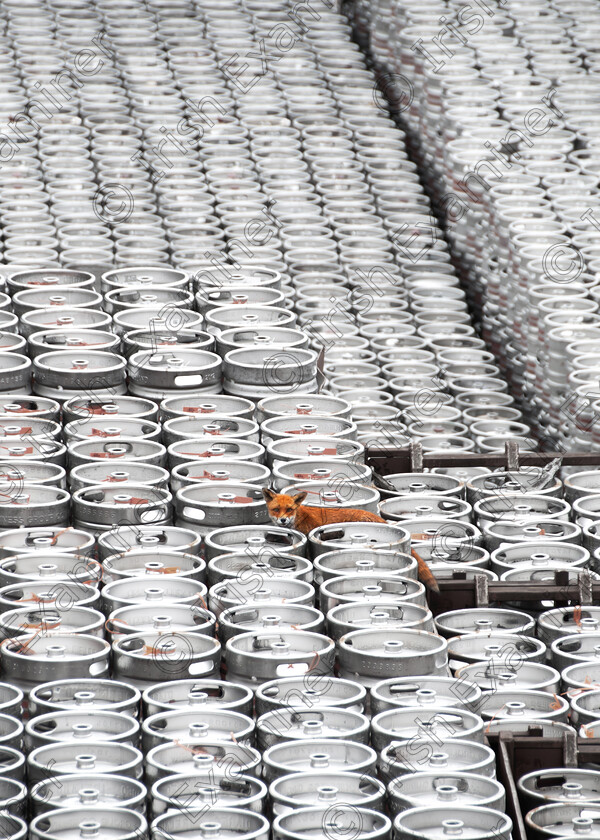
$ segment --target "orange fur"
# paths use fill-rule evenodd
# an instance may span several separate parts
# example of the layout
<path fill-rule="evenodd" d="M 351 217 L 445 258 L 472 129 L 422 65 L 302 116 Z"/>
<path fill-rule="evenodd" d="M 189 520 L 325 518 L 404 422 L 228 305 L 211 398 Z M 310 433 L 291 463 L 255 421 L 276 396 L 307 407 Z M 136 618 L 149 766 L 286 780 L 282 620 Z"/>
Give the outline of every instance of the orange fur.
<path fill-rule="evenodd" d="M 285 494 L 278 494 L 270 490 L 263 489 L 263 493 L 271 519 L 280 526 L 293 528 L 305 534 L 320 526 L 333 523 L 358 522 L 387 522 L 383 518 L 368 511 L 357 509 L 306 506 L 302 504 L 308 494 L 304 491 L 293 496 Z M 439 592 L 437 581 L 424 560 L 414 550 L 410 550 L 412 555 L 417 560 L 419 578 L 424 585 L 435 592 Z"/>

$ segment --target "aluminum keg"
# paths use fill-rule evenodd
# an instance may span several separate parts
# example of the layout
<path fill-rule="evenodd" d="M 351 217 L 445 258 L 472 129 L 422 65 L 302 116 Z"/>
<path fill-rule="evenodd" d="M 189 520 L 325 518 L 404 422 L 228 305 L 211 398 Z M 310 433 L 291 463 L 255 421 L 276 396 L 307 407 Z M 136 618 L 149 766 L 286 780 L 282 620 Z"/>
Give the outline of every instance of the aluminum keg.
<path fill-rule="evenodd" d="M 154 356 L 164 353 L 169 357 L 171 353 L 175 355 L 180 351 L 206 351 L 213 352 L 215 348 L 215 338 L 208 333 L 199 329 L 176 329 L 172 331 L 168 328 L 166 322 L 150 320 L 147 328 L 133 329 L 122 334 L 119 341 L 121 348 L 122 355 L 127 359 L 138 353 L 144 353 L 145 357 L 140 355 L 140 360 L 144 365 L 148 365 L 148 360 Z M 154 374 L 157 379 L 160 374 Z"/>
<path fill-rule="evenodd" d="M 169 473 L 161 467 L 150 464 L 137 464 L 133 462 L 121 462 L 118 469 L 102 462 L 82 464 L 72 469 L 69 476 L 69 488 L 71 493 L 84 488 L 107 483 L 111 484 L 124 482 L 145 485 L 167 489 L 169 484 Z"/>
<path fill-rule="evenodd" d="M 185 439 L 171 444 L 168 449 L 168 461 L 171 468 L 190 463 L 193 460 L 217 459 L 213 467 L 218 470 L 218 459 L 224 459 L 246 460 L 261 463 L 265 460 L 265 447 L 258 443 L 242 438 L 229 437 L 208 434 L 194 439 Z"/>
<path fill-rule="evenodd" d="M 517 782 L 517 788 L 526 808 L 533 808 L 554 802 L 573 803 L 573 800 L 580 800 L 589 803 L 596 803 L 600 801 L 600 778 L 597 771 L 585 769 L 566 767 L 538 770 L 520 777 Z"/>
<path fill-rule="evenodd" d="M 100 808 L 87 806 L 74 808 L 61 808 L 41 814 L 32 820 L 29 829 L 31 840 L 56 840 L 77 832 L 85 837 L 92 831 L 99 840 L 110 837 L 116 840 L 137 840 L 147 837 L 147 824 L 145 818 L 135 811 L 125 808 Z"/>
<path fill-rule="evenodd" d="M 489 692 L 484 695 L 478 709 L 479 714 L 486 720 L 514 719 L 554 720 L 566 722 L 570 711 L 568 702 L 564 698 L 556 697 L 545 691 L 541 691 L 517 689 L 503 689 L 493 692 Z"/>
<path fill-rule="evenodd" d="M 98 437 L 92 437 L 86 440 L 69 441 L 68 452 L 68 462 L 70 468 L 96 462 L 103 462 L 107 460 L 130 463 L 134 460 L 137 464 L 144 463 L 165 467 L 167 460 L 166 448 L 161 444 L 152 440 L 142 440 L 135 438 L 120 438 L 114 441 L 104 440 Z"/>
<path fill-rule="evenodd" d="M 0 588 L 0 613 L 15 609 L 15 605 L 22 607 L 29 605 L 36 608 L 52 607 L 57 606 L 66 610 L 75 605 L 82 607 L 96 608 L 100 601 L 100 595 L 97 588 L 86 584 L 61 581 L 48 584 L 44 579 L 35 578 L 30 581 L 19 584 L 14 584 Z"/>
<path fill-rule="evenodd" d="M 142 548 L 132 549 L 121 554 L 109 555 L 102 561 L 102 579 L 104 584 L 130 577 L 138 577 L 171 574 L 196 580 L 203 581 L 205 576 L 206 563 L 200 557 L 176 551 L 146 545 Z"/>
<path fill-rule="evenodd" d="M 154 266 L 129 266 L 125 268 L 113 270 L 103 273 L 101 277 L 101 290 L 103 294 L 112 289 L 134 286 L 144 286 L 150 289 L 154 286 L 177 288 L 187 288 L 190 278 L 184 271 L 169 268 Z"/>
<path fill-rule="evenodd" d="M 160 306 L 141 306 L 124 309 L 115 313 L 112 318 L 111 329 L 116 335 L 121 336 L 131 332 L 141 330 L 160 333 L 165 330 L 178 333 L 182 330 L 201 331 L 203 324 L 203 319 L 201 315 L 190 308 L 182 308 L 175 302 Z M 104 316 L 111 323 L 111 315 Z M 20 321 L 32 320 L 24 316 Z"/>
<path fill-rule="evenodd" d="M 259 442 L 259 427 L 254 421 L 243 418 L 217 415 L 212 415 L 208 418 L 196 416 L 185 416 L 175 417 L 165 421 L 162 430 L 162 439 L 166 447 L 179 441 L 194 440 L 206 436 L 223 437 L 231 439 L 239 438 Z"/>
<path fill-rule="evenodd" d="M 306 556 L 307 550 L 307 539 L 305 535 L 291 529 L 277 527 L 273 525 L 253 525 L 249 526 L 235 526 L 215 529 L 205 537 L 205 556 L 209 561 L 220 555 L 236 553 L 244 553 L 247 557 L 260 561 L 272 554 L 292 554 L 296 556 Z"/>
<path fill-rule="evenodd" d="M 23 394 L 9 394 L 0 394 L 0 412 L 5 415 L 18 415 L 22 418 L 33 417 L 45 418 L 49 420 L 56 421 L 60 420 L 60 405 L 57 401 L 45 398 Z"/>
<path fill-rule="evenodd" d="M 319 416 L 310 416 L 308 420 L 304 417 L 292 415 L 266 418 L 260 425 L 261 437 L 262 442 L 266 445 L 276 440 L 281 440 L 293 435 L 344 438 L 354 440 L 356 436 L 356 424 L 347 418 L 341 417 Z"/>
<path fill-rule="evenodd" d="M 326 810 L 335 807 L 342 809 L 346 806 L 353 808 L 368 808 L 382 812 L 385 795 L 385 786 L 375 778 L 357 773 L 331 772 L 314 772 L 294 773 L 275 780 L 270 784 L 269 791 L 273 805 L 273 816 L 279 816 L 304 807 L 321 807 Z"/>
<path fill-rule="evenodd" d="M 216 463 L 212 460 L 207 458 L 180 464 L 172 469 L 171 476 L 171 487 L 175 494 L 179 490 L 192 485 L 214 481 L 230 481 L 234 483 L 251 484 L 265 486 L 270 482 L 271 472 L 267 467 L 253 462 L 224 458 Z"/>
<path fill-rule="evenodd" d="M 327 614 L 333 608 L 341 604 L 348 604 L 356 602 L 367 602 L 378 606 L 380 602 L 401 604 L 409 603 L 424 607 L 426 603 L 425 589 L 422 584 L 411 579 L 398 576 L 372 573 L 361 575 L 349 575 L 332 578 L 321 585 L 319 597 L 321 609 Z"/>
<path fill-rule="evenodd" d="M 90 289 L 80 289 L 68 286 L 56 286 L 46 289 L 36 289 L 30 288 L 15 293 L 12 298 L 13 312 L 20 318 L 29 313 L 50 309 L 56 315 L 65 314 L 74 309 L 102 309 L 102 295 Z"/>
<path fill-rule="evenodd" d="M 571 607 L 559 608 L 542 613 L 537 620 L 537 636 L 547 644 L 551 644 L 554 640 L 563 636 L 572 635 L 576 633 L 596 632 L 599 625 L 600 611 L 597 607 Z"/>
<path fill-rule="evenodd" d="M 253 719 L 235 711 L 218 708 L 193 708 L 162 712 L 146 717 L 142 725 L 142 745 L 145 752 L 162 743 L 175 743 L 185 741 L 192 743 L 200 743 L 205 739 L 215 739 L 221 741 L 232 741 L 239 744 L 253 746 L 255 738 L 255 725 Z"/>
<path fill-rule="evenodd" d="M 351 414 L 351 407 L 346 400 L 326 394 L 317 394 L 305 395 L 276 396 L 267 397 L 259 401 L 256 406 L 256 420 L 260 423 L 268 419 L 285 415 L 294 417 L 336 417 L 349 418 Z"/>
<path fill-rule="evenodd" d="M 106 623 L 106 631 L 110 633 L 113 641 L 122 636 L 126 635 L 152 632 L 192 634 L 211 636 L 215 634 L 216 619 L 208 610 L 191 605 L 178 605 L 174 604 L 162 605 L 158 611 L 155 607 L 140 605 L 122 607 L 111 613 Z"/>
<path fill-rule="evenodd" d="M 295 348 L 291 351 L 279 349 L 246 348 L 229 351 L 225 356 L 223 362 L 223 390 L 228 394 L 256 399 L 277 395 L 287 395 L 299 390 L 306 394 L 315 393 L 317 389 L 317 355 L 314 351 Z M 277 308 L 271 307 L 271 311 L 275 312 Z"/>
<path fill-rule="evenodd" d="M 448 672 L 447 643 L 438 636 L 424 631 L 386 628 L 382 630 L 374 629 L 353 631 L 341 637 L 338 642 L 338 655 L 340 676 L 360 683 L 369 687 L 380 681 L 382 677 L 423 675 L 446 676 Z"/>
<path fill-rule="evenodd" d="M 136 633 L 119 637 L 113 644 L 113 669 L 115 676 L 141 688 L 145 688 L 166 678 L 188 679 L 194 676 L 214 677 L 218 674 L 221 658 L 221 648 L 219 642 L 208 636 L 189 633 L 164 632 Z"/>
<path fill-rule="evenodd" d="M 399 630 L 408 629 L 428 632 L 432 632 L 434 628 L 432 615 L 427 608 L 411 603 L 397 603 L 383 600 L 371 605 L 367 599 L 363 602 L 354 602 L 342 603 L 327 612 L 327 631 L 331 638 L 338 640 L 346 634 L 358 629 L 388 630 Z"/>
<path fill-rule="evenodd" d="M 103 710 L 83 711 L 71 709 L 67 711 L 52 712 L 37 716 L 28 722 L 25 728 L 25 740 L 28 751 L 46 743 L 69 742 L 85 743 L 86 738 L 92 741 L 112 741 L 138 745 L 140 725 L 136 719 L 118 713 Z"/>
<path fill-rule="evenodd" d="M 307 459 L 314 460 L 314 465 L 318 468 L 321 458 L 329 460 L 363 464 L 364 460 L 365 447 L 360 443 L 344 439 L 339 439 L 327 437 L 315 437 L 311 436 L 307 439 L 284 439 L 268 444 L 266 462 L 272 470 L 283 463 Z"/>
<path fill-rule="evenodd" d="M 12 273 L 7 279 L 7 288 L 11 293 L 30 288 L 52 288 L 56 286 L 78 288 L 91 288 L 94 283 L 94 275 L 88 272 L 63 269 L 31 269 Z"/>
<path fill-rule="evenodd" d="M 62 411 L 62 418 L 64 424 L 80 419 L 88 419 L 98 416 L 114 416 L 123 415 L 154 422 L 158 420 L 158 410 L 155 403 L 150 400 L 129 396 L 115 396 L 105 403 L 97 399 L 97 393 L 89 397 L 75 397 L 63 404 Z"/>
<path fill-rule="evenodd" d="M 38 747 L 29 754 L 27 761 L 29 781 L 33 784 L 64 775 L 87 773 L 96 773 L 125 776 L 128 778 L 141 779 L 143 774 L 143 756 L 137 748 L 125 743 L 97 742 L 87 742 L 84 747 L 76 743 L 56 743 Z"/>
<path fill-rule="evenodd" d="M 535 632 L 536 622 L 531 616 L 523 612 L 499 608 L 481 608 L 474 612 L 470 610 L 456 610 L 436 615 L 435 624 L 437 632 L 445 638 L 451 638 L 458 635 L 469 634 L 488 631 L 503 632 L 514 634 L 530 635 Z"/>
<path fill-rule="evenodd" d="M 112 555 L 147 549 L 163 549 L 168 551 L 196 555 L 200 553 L 200 540 L 196 533 L 190 530 L 168 526 L 155 527 L 147 525 L 124 525 L 115 527 L 99 536 L 97 546 L 99 559 L 103 561 Z"/>
<path fill-rule="evenodd" d="M 32 386 L 34 393 L 60 401 L 64 401 L 85 394 L 91 395 L 96 400 L 109 402 L 111 397 L 126 394 L 126 364 L 123 358 L 115 353 L 83 349 L 67 349 L 42 353 L 34 358 L 32 372 Z"/>
<path fill-rule="evenodd" d="M 81 633 L 103 638 L 105 618 L 101 612 L 87 608 L 70 606 L 65 610 L 58 609 L 54 606 L 43 605 L 39 608 L 24 608 L 3 612 L 0 617 L 0 635 L 3 639 L 12 638 L 23 635 L 30 635 L 34 632 L 43 633 L 50 635 L 55 632 L 68 633 Z"/>
<path fill-rule="evenodd" d="M 237 808 L 249 810 L 261 814 L 266 811 L 267 787 L 261 780 L 247 775 L 241 775 L 234 779 L 226 778 L 215 778 L 208 773 L 203 774 L 181 774 L 167 777 L 158 781 L 153 785 L 151 793 L 151 815 L 155 818 L 168 812 L 180 811 L 185 815 L 201 816 L 203 807 L 208 817 L 213 807 Z"/>
<path fill-rule="evenodd" d="M 432 840 L 440 836 L 440 832 L 451 834 L 460 831 L 470 833 L 477 840 L 511 840 L 513 824 L 511 820 L 500 811 L 490 808 L 472 805 L 453 806 L 447 804 L 443 806 L 429 807 L 416 807 L 399 814 L 394 821 L 395 840 Z"/>
<path fill-rule="evenodd" d="M 340 679 L 331 680 L 328 676 L 307 674 L 303 676 L 279 678 L 262 684 L 256 691 L 256 712 L 258 716 L 274 710 L 296 708 L 301 709 L 321 708 L 322 706 L 346 709 L 363 713 L 366 696 L 365 688 L 351 681 Z"/>
<path fill-rule="evenodd" d="M 293 741 L 274 745 L 263 753 L 263 779 L 269 783 L 278 778 L 297 772 L 327 771 L 360 773 L 374 776 L 377 754 L 371 747 L 352 741 L 320 739 Z"/>
<path fill-rule="evenodd" d="M 466 634 L 448 639 L 448 654 L 451 668 L 457 669 L 465 665 L 492 660 L 496 663 L 501 663 L 505 666 L 519 667 L 523 662 L 537 662 L 542 663 L 546 657 L 546 645 L 533 637 L 492 630 L 485 632 Z"/>
<path fill-rule="evenodd" d="M 406 528 L 388 524 L 368 522 L 342 523 L 319 526 L 309 536 L 309 542 L 311 551 L 315 557 L 329 550 L 351 548 L 359 550 L 366 548 L 389 551 L 396 551 L 406 554 L 410 553 L 410 536 Z"/>
<path fill-rule="evenodd" d="M 540 837 L 556 837 L 568 832 L 566 836 L 576 837 L 582 833 L 586 833 L 591 837 L 598 833 L 598 827 L 600 823 L 600 815 L 595 807 L 591 804 L 561 803 L 544 804 L 535 808 L 525 815 L 525 823 L 528 830 Z"/>
<path fill-rule="evenodd" d="M 457 679 L 478 685 L 485 692 L 493 692 L 506 689 L 530 690 L 545 691 L 551 693 L 557 692 L 560 684 L 561 675 L 556 669 L 544 664 L 527 661 L 517 662 L 509 662 L 505 660 L 497 661 L 491 658 L 486 661 L 464 666 L 456 672 Z"/>
<path fill-rule="evenodd" d="M 163 319 L 170 309 L 181 311 L 186 308 L 193 309 L 194 299 L 192 293 L 183 288 L 179 289 L 175 287 L 155 285 L 148 287 L 142 284 L 128 286 L 124 288 L 114 288 L 104 293 L 104 307 L 106 312 L 112 316 L 132 310 L 152 308 L 156 313 L 157 318 Z M 21 295 L 28 293 L 17 293 Z"/>
<path fill-rule="evenodd" d="M 470 522 L 472 511 L 471 505 L 460 499 L 443 496 L 431 496 L 415 494 L 411 494 L 406 496 L 387 499 L 381 503 L 379 512 L 382 517 L 388 521 L 402 522 L 404 520 L 411 520 L 418 517 L 433 518 L 439 517 L 453 519 L 466 523 Z"/>
<path fill-rule="evenodd" d="M 4 462 L 0 461 L 0 488 L 5 481 L 5 490 L 9 494 L 24 484 L 40 484 L 65 489 L 66 483 L 66 473 L 64 468 L 56 464 L 25 460 L 17 466 L 8 461 Z"/>
<path fill-rule="evenodd" d="M 234 683 L 208 679 L 197 678 L 189 680 L 181 680 L 162 682 L 145 690 L 142 696 L 143 708 L 145 718 L 160 712 L 171 711 L 175 709 L 206 709 L 215 708 L 236 711 L 247 716 L 251 716 L 253 709 L 253 698 L 252 693 L 249 689 Z"/>
<path fill-rule="evenodd" d="M 273 483 L 276 490 L 281 491 L 296 480 L 305 483 L 321 482 L 325 481 L 329 482 L 331 489 L 341 491 L 347 489 L 351 485 L 359 484 L 366 485 L 370 484 L 372 471 L 369 466 L 352 462 L 330 461 L 321 458 L 316 465 L 311 459 L 283 462 L 273 470 Z"/>
<path fill-rule="evenodd" d="M 54 633 L 50 635 L 29 635 L 14 639 L 7 639 L 0 644 L 0 660 L 7 679 L 26 690 L 48 681 L 49 677 L 55 677 L 59 668 L 63 678 L 81 678 L 93 675 L 99 677 L 106 673 L 109 667 L 110 645 L 103 640 L 91 635 Z"/>
<path fill-rule="evenodd" d="M 238 397 L 233 397 L 220 394 L 207 398 L 192 396 L 171 397 L 163 400 L 160 405 L 160 415 L 163 422 L 177 416 L 218 414 L 230 417 L 237 416 L 252 420 L 254 412 L 254 404 L 249 400 Z"/>
<path fill-rule="evenodd" d="M 80 351 L 87 356 L 88 348 L 92 347 L 96 351 L 100 351 L 114 354 L 119 353 L 120 341 L 118 337 L 111 332 L 91 329 L 76 329 L 72 328 L 63 330 L 51 329 L 31 333 L 27 340 L 27 347 L 32 358 L 55 351 Z M 72 374 L 70 378 L 73 382 L 80 380 L 78 374 Z M 47 368 L 42 364 L 42 375 L 48 372 Z"/>
<path fill-rule="evenodd" d="M 569 665 L 561 674 L 564 684 L 568 689 L 568 697 L 576 697 L 581 691 L 594 690 L 600 687 L 600 673 L 595 662 L 591 662 Z"/>
<path fill-rule="evenodd" d="M 587 661 L 593 662 L 598 656 L 600 652 L 600 633 L 596 632 L 584 633 L 586 634 L 577 633 L 559 638 L 550 645 L 550 659 L 552 666 L 561 671 L 571 665 Z"/>
<path fill-rule="evenodd" d="M 335 644 L 329 638 L 318 633 L 285 629 L 281 631 L 246 632 L 235 636 L 226 641 L 225 658 L 228 676 L 234 682 L 249 686 L 264 683 L 282 676 L 307 675 L 313 676 L 326 675 L 332 678 L 335 654 Z"/>
<path fill-rule="evenodd" d="M 483 720 L 478 715 L 456 707 L 446 708 L 442 707 L 427 710 L 419 706 L 415 708 L 407 706 L 384 711 L 373 717 L 371 723 L 371 742 L 373 747 L 379 751 L 395 741 L 405 741 L 415 737 L 425 737 L 433 739 L 438 745 L 442 740 L 459 738 L 483 743 Z"/>
<path fill-rule="evenodd" d="M 313 567 L 310 561 L 300 556 L 263 551 L 262 556 L 258 557 L 244 552 L 220 555 L 210 561 L 208 569 L 208 580 L 210 586 L 225 580 L 251 578 L 260 585 L 271 577 L 292 578 L 313 582 Z"/>
<path fill-rule="evenodd" d="M 582 528 L 575 523 L 541 518 L 534 518 L 521 523 L 501 520 L 484 524 L 482 528 L 484 547 L 491 552 L 506 545 L 512 545 L 523 542 L 533 542 L 539 540 L 580 544 L 582 540 Z"/>
<path fill-rule="evenodd" d="M 102 589 L 101 598 L 103 611 L 107 616 L 115 610 L 125 606 L 131 606 L 152 604 L 158 608 L 162 605 L 171 604 L 175 602 L 186 605 L 199 605 L 204 606 L 207 592 L 206 586 L 201 582 L 172 575 L 163 576 L 157 581 L 149 580 L 145 577 L 124 579 L 108 584 Z"/>
<path fill-rule="evenodd" d="M 196 808 L 187 808 L 180 813 L 170 811 L 156 818 L 152 825 L 153 836 L 158 840 L 182 840 L 189 832 L 191 824 L 197 826 L 201 836 L 212 836 L 216 838 L 231 836 L 244 840 L 270 840 L 270 825 L 266 818 L 259 813 L 240 807 L 225 807 L 215 804 L 206 803 Z"/>
<path fill-rule="evenodd" d="M 391 782 L 388 788 L 388 796 L 390 804 L 390 813 L 393 817 L 412 808 L 442 807 L 446 804 L 451 808 L 464 805 L 491 808 L 503 813 L 505 808 L 505 791 L 502 785 L 495 780 L 471 773 L 447 773 L 441 772 L 419 772 L 413 775 L 398 777 Z"/>
<path fill-rule="evenodd" d="M 195 775 L 209 773 L 216 779 L 223 778 L 233 779 L 246 774 L 258 777 L 261 761 L 261 754 L 252 747 L 228 741 L 223 742 L 205 738 L 201 744 L 184 741 L 177 744 L 161 744 L 148 752 L 146 763 L 146 778 L 149 785 L 166 776 L 185 773 Z"/>
<path fill-rule="evenodd" d="M 67 313 L 67 309 L 63 307 L 56 308 L 50 307 L 46 309 L 34 309 L 22 315 L 19 320 L 19 331 L 22 336 L 28 339 L 31 335 L 43 331 L 57 331 L 61 333 L 65 330 L 79 329 L 104 331 L 108 332 L 112 331 L 112 320 L 110 316 L 99 309 L 89 308 L 78 308 L 71 310 Z M 15 390 L 9 386 L 6 390 Z M 26 386 L 22 392 L 27 393 Z"/>
<path fill-rule="evenodd" d="M 299 840 L 316 835 L 330 837 L 342 836 L 360 826 L 360 837 L 364 840 L 392 840 L 392 824 L 388 817 L 378 811 L 356 806 L 338 806 L 334 804 L 326 808 L 320 806 L 300 808 L 278 816 L 273 823 L 273 840 Z"/>
<path fill-rule="evenodd" d="M 410 677 L 391 678 L 375 683 L 370 690 L 370 708 L 373 715 L 385 710 L 410 706 L 415 708 L 422 707 L 431 709 L 438 704 L 447 708 L 459 706 L 476 713 L 481 696 L 481 690 L 474 684 L 467 681 L 445 676 L 428 676 L 417 679 Z"/>
<path fill-rule="evenodd" d="M 116 525 L 149 525 L 158 526 L 171 524 L 171 495 L 167 490 L 129 482 L 125 482 L 114 487 L 104 484 L 96 485 L 75 491 L 72 497 L 74 525 L 98 533 L 109 530 Z"/>
<path fill-rule="evenodd" d="M 40 484 L 29 484 L 20 480 L 15 483 L 11 481 L 11 487 L 3 504 L 0 511 L 0 526 L 5 530 L 29 528 L 42 528 L 50 530 L 69 527 L 70 493 L 57 487 Z"/>
<path fill-rule="evenodd" d="M 177 492 L 175 503 L 176 525 L 191 528 L 203 536 L 223 524 L 224 510 L 227 510 L 227 518 L 231 525 L 253 525 L 268 522 L 268 514 L 261 487 L 230 482 L 208 482 L 208 483 L 185 487 Z"/>
<path fill-rule="evenodd" d="M 589 495 L 594 495 L 600 492 L 600 470 L 589 470 L 570 474 L 565 478 L 564 483 L 565 498 L 572 504 L 576 500 Z"/>
<path fill-rule="evenodd" d="M 194 396 L 203 393 L 208 395 L 221 393 L 221 358 L 216 354 L 206 350 L 192 349 L 178 349 L 174 351 L 158 351 L 150 352 L 143 350 L 134 353 L 127 359 L 127 369 L 130 392 L 134 395 L 162 400 L 168 398 L 187 394 Z"/>
<path fill-rule="evenodd" d="M 553 563 L 558 562 L 573 568 L 585 568 L 589 566 L 590 560 L 589 552 L 581 546 L 565 542 L 545 541 L 540 539 L 535 541 L 519 543 L 498 548 L 491 553 L 491 569 L 499 574 L 525 567 L 533 566 L 541 569 L 551 568 Z"/>
<path fill-rule="evenodd" d="M 522 493 L 526 500 L 530 493 L 538 495 L 558 497 L 562 496 L 562 482 L 558 479 L 554 479 L 548 483 L 542 469 L 532 467 L 510 472 L 501 471 L 471 478 L 466 484 L 467 499 L 473 504 L 482 499 L 498 496 L 512 498 L 517 493 Z"/>
<path fill-rule="evenodd" d="M 0 583 L 2 587 L 25 582 L 32 579 L 44 578 L 50 586 L 57 581 L 68 581 L 98 586 L 102 576 L 101 568 L 97 562 L 88 557 L 72 554 L 65 554 L 54 551 L 47 553 L 38 551 L 29 553 L 23 553 L 7 557 L 0 560 Z"/>
<path fill-rule="evenodd" d="M 341 739 L 356 741 L 363 744 L 369 742 L 369 719 L 361 713 L 337 707 L 321 706 L 317 708 L 278 708 L 265 713 L 258 718 L 256 724 L 257 746 L 263 751 L 274 744 L 284 741 L 304 739 L 325 738 L 334 740 Z"/>
<path fill-rule="evenodd" d="M 61 808 L 96 807 L 121 807 L 144 814 L 145 810 L 146 788 L 141 782 L 122 776 L 83 773 L 62 776 L 58 787 L 56 778 L 37 783 L 32 789 L 31 796 L 33 816 Z"/>
<path fill-rule="evenodd" d="M 366 550 L 342 549 L 318 555 L 314 561 L 314 576 L 315 584 L 319 585 L 334 577 L 365 573 L 369 574 L 378 573 L 399 575 L 417 580 L 417 563 L 411 555 L 393 552 Z"/>
<path fill-rule="evenodd" d="M 118 712 L 136 718 L 138 717 L 141 695 L 137 689 L 125 683 L 107 679 L 64 679 L 41 684 L 30 690 L 28 700 L 28 713 L 31 719 L 41 714 L 67 710 L 104 710 Z"/>
<path fill-rule="evenodd" d="M 108 416 L 89 419 L 75 420 L 65 426 L 63 431 L 65 438 L 69 444 L 73 442 L 88 439 L 98 439 L 99 444 L 104 439 L 109 439 L 118 443 L 123 438 L 139 438 L 158 442 L 161 437 L 161 426 L 153 421 L 148 421 L 130 417 L 122 417 L 112 418 Z"/>
<path fill-rule="evenodd" d="M 324 616 L 319 610 L 306 604 L 292 603 L 283 603 L 279 601 L 262 601 L 256 600 L 249 604 L 242 604 L 223 610 L 219 616 L 218 635 L 223 644 L 235 636 L 252 632 L 257 633 L 269 631 L 275 632 L 280 631 L 297 630 L 305 632 L 322 633 L 324 628 Z"/>

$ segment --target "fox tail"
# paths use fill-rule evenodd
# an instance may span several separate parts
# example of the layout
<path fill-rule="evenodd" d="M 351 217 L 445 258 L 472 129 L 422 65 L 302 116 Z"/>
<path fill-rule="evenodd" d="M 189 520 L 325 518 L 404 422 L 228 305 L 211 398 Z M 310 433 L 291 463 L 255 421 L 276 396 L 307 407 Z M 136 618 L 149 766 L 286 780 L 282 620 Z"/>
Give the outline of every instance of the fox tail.
<path fill-rule="evenodd" d="M 417 560 L 418 566 L 418 575 L 419 579 L 426 587 L 434 592 L 439 593 L 440 591 L 436 579 L 426 563 L 413 548 L 411 551 L 412 556 Z"/>

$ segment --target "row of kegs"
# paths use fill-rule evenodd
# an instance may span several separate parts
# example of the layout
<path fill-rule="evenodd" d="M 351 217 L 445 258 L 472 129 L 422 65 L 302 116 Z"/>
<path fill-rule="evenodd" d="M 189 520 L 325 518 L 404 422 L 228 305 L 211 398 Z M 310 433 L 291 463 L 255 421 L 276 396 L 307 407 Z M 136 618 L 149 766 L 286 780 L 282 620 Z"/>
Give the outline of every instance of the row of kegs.
<path fill-rule="evenodd" d="M 385 0 L 369 3 L 358 0 L 351 7 L 358 37 L 379 73 L 438 212 L 445 220 L 449 248 L 488 346 L 524 417 L 545 449 L 595 449 L 598 444 L 598 290 L 599 266 L 598 185 L 597 50 L 593 39 L 600 23 L 597 5 L 586 0 L 523 3 L 517 0 L 467 8 L 460 2 Z M 502 608 L 436 616 L 437 631 L 448 640 L 450 660 L 468 655 L 489 657 L 487 663 L 466 665 L 470 678 L 486 691 L 499 684 L 492 664 L 510 629 L 509 613 L 515 609 L 538 619 L 535 633 L 516 621 L 528 657 L 541 641 L 538 662 L 522 660 L 515 679 L 525 691 L 551 691 L 555 701 L 545 701 L 559 717 L 540 726 L 543 735 L 557 735 L 567 720 L 559 710 L 567 698 L 572 699 L 568 727 L 581 727 L 580 734 L 595 734 L 583 709 L 594 706 L 597 682 L 594 659 L 600 648 L 593 638 L 587 663 L 568 662 L 557 652 L 580 655 L 588 628 L 595 627 L 594 607 L 542 612 L 543 602 L 505 603 Z M 516 780 L 527 837 L 600 837 L 600 819 L 596 804 L 597 766 L 577 769 L 556 768 Z M 491 569 L 514 581 L 532 578 L 517 571 L 502 572 L 504 562 L 545 563 L 561 558 L 560 550 L 547 552 L 542 546 L 510 544 L 526 532 L 539 539 L 541 522 L 500 522 L 482 528 L 501 528 L 502 545 L 483 544 L 492 551 Z M 582 485 L 596 481 L 595 475 L 563 475 L 562 497 L 572 506 L 571 525 L 584 527 L 583 547 L 595 551 L 589 539 L 595 528 L 581 511 L 593 505 Z M 456 824 L 425 836 L 494 836 L 494 831 L 458 817 Z M 527 731 L 528 725 L 515 722 L 533 710 L 523 695 L 512 699 L 499 713 L 513 718 L 512 731 Z M 552 685 L 530 681 L 529 665 L 553 670 Z M 558 542 L 576 547 L 559 524 Z M 576 633 L 560 638 L 563 619 Z M 472 489 L 466 500 L 475 506 L 482 500 Z M 489 683 L 477 682 L 476 673 L 486 669 Z M 549 478 L 543 493 L 559 496 Z M 553 575 L 540 569 L 533 579 L 549 580 Z M 545 801 L 531 799 L 533 788 Z M 491 503 L 496 512 L 503 499 Z M 488 488 L 490 477 L 479 478 Z"/>
<path fill-rule="evenodd" d="M 598 447 L 597 409 L 591 407 L 598 397 L 599 298 L 598 287 L 600 237 L 598 187 L 597 50 L 591 35 L 600 25 L 598 7 L 592 2 L 496 2 L 470 26 L 463 18 L 461 2 L 394 0 L 366 3 L 358 1 L 352 5 L 359 36 L 386 80 L 404 128 L 440 214 L 446 218 L 452 255 L 467 283 L 471 302 L 479 312 L 484 336 L 511 385 L 511 394 L 528 407 L 527 418 L 537 434 L 566 447 Z M 441 47 L 437 39 L 443 34 L 448 46 Z"/>

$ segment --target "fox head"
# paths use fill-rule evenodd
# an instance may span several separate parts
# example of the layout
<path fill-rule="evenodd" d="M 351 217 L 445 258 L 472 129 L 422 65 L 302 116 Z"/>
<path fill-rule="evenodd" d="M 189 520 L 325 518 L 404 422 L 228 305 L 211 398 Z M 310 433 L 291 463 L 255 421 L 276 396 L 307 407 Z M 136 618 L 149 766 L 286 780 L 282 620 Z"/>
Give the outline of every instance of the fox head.
<path fill-rule="evenodd" d="M 263 488 L 263 495 L 267 504 L 269 515 L 271 519 L 274 523 L 283 527 L 294 527 L 295 520 L 298 509 L 306 498 L 307 492 L 301 492 L 293 496 L 282 494 L 278 494 L 268 489 Z"/>

